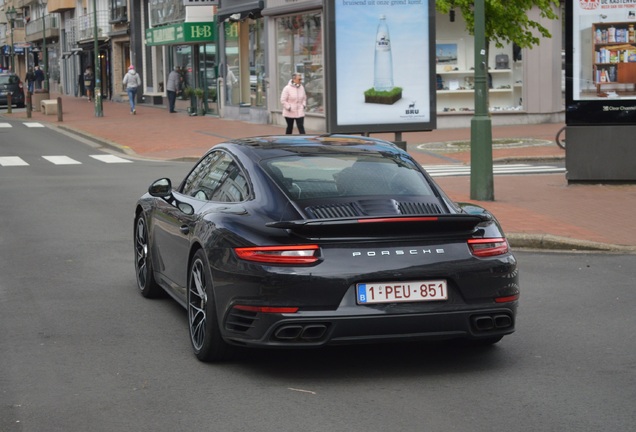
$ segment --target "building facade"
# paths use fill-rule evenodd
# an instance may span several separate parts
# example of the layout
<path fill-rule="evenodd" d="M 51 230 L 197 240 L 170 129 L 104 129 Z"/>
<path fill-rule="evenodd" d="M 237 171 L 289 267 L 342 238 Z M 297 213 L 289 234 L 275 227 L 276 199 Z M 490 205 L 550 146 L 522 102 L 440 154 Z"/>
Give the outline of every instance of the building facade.
<path fill-rule="evenodd" d="M 182 88 L 202 89 L 207 114 L 262 123 L 285 124 L 279 98 L 292 73 L 301 73 L 308 98 L 305 125 L 310 130 L 325 130 L 326 49 L 324 38 L 326 25 L 323 0 L 1 0 L 5 10 L 12 5 L 19 12 L 12 31 L 16 70 L 23 76 L 29 66 L 42 65 L 48 70 L 51 90 L 80 97 L 86 94 L 81 76 L 87 66 L 93 66 L 97 57 L 100 68 L 101 94 L 104 99 L 123 100 L 127 97 L 120 81 L 131 63 L 141 75 L 143 90 L 138 93 L 139 101 L 151 104 L 165 104 L 167 74 L 177 66 L 181 75 Z M 552 34 L 552 39 L 542 39 L 541 44 L 533 49 L 518 49 L 514 46 L 489 47 L 489 100 L 493 124 L 539 123 L 564 120 L 561 81 L 562 21 L 543 20 L 537 12 L 531 12 Z M 437 124 L 439 128 L 469 126 L 472 115 L 474 100 L 472 69 L 474 65 L 474 38 L 465 31 L 465 22 L 459 13 L 451 16 L 437 13 L 435 17 L 436 35 Z M 4 26 L 0 20 L 0 42 L 3 64 L 7 64 L 10 27 L 5 19 Z M 183 91 L 176 109 L 190 110 L 194 99 Z"/>

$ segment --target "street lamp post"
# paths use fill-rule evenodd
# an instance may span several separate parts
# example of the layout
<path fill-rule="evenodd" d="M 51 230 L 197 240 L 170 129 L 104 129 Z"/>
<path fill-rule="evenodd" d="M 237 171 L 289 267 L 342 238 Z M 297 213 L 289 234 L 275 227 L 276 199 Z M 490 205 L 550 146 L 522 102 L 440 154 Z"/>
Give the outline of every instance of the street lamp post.
<path fill-rule="evenodd" d="M 474 28 L 475 52 L 474 56 L 475 62 L 475 84 L 475 110 L 471 125 L 471 171 L 470 198 L 474 200 L 487 201 L 494 201 L 494 187 L 492 153 L 492 124 L 488 109 L 487 58 L 485 23 L 485 0 L 474 0 Z"/>
<path fill-rule="evenodd" d="M 17 14 L 17 12 L 12 5 L 5 13 L 8 20 L 10 24 L 11 44 L 10 51 L 10 63 L 11 71 L 15 74 L 15 59 L 14 36 L 14 25 Z"/>
<path fill-rule="evenodd" d="M 43 48 L 44 76 L 45 77 L 44 84 L 44 90 L 48 92 L 49 88 L 49 80 L 48 55 L 48 51 L 46 47 L 46 9 L 48 0 L 38 0 L 43 9 L 42 21 L 43 27 Z"/>
<path fill-rule="evenodd" d="M 94 17 L 93 21 L 94 27 L 94 52 L 95 68 L 94 66 L 95 74 L 95 88 L 94 92 L 95 106 L 95 117 L 103 117 L 102 103 L 101 84 L 101 63 L 99 55 L 98 27 L 97 24 L 98 23 L 97 16 L 97 0 L 92 0 Z"/>

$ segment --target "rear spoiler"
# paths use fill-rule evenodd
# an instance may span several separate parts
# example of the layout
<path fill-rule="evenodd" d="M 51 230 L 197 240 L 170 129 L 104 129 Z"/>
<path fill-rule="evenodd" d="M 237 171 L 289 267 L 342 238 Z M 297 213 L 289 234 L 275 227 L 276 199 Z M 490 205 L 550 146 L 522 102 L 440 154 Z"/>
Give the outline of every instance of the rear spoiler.
<path fill-rule="evenodd" d="M 266 225 L 271 228 L 287 229 L 297 234 L 312 237 L 342 237 L 346 238 L 359 237 L 368 237 L 373 238 L 391 236 L 433 235 L 466 234 L 474 232 L 479 224 L 494 220 L 489 213 L 472 215 L 464 214 L 439 215 L 431 216 L 399 216 L 377 217 L 364 217 L 329 219 L 313 219 L 271 222 Z"/>

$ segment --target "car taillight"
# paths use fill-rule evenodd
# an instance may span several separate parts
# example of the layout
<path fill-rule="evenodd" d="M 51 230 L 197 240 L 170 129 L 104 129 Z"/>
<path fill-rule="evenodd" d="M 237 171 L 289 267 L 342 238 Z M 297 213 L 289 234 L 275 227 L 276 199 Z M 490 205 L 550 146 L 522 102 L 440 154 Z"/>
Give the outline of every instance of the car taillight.
<path fill-rule="evenodd" d="M 472 254 L 478 257 L 489 257 L 501 255 L 507 253 L 509 250 L 508 241 L 504 238 L 491 238 L 489 239 L 468 239 L 468 245 Z"/>
<path fill-rule="evenodd" d="M 504 303 L 517 301 L 519 298 L 520 297 L 519 294 L 515 294 L 515 295 L 500 297 L 495 298 L 495 302 L 498 303 Z"/>
<path fill-rule="evenodd" d="M 263 313 L 294 313 L 298 312 L 299 308 L 297 307 L 283 307 L 261 306 L 238 305 L 234 305 L 234 309 L 236 309 L 250 312 Z"/>
<path fill-rule="evenodd" d="M 319 260 L 319 245 L 289 245 L 287 246 L 274 246 L 254 247 L 236 248 L 234 249 L 238 257 L 244 260 L 251 261 L 274 264 L 312 264 Z"/>

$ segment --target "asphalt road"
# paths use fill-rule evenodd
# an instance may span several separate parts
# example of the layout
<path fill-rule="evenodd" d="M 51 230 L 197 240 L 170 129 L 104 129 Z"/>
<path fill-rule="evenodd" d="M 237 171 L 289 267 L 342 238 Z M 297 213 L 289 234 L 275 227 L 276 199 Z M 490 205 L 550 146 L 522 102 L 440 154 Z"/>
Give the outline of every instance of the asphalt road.
<path fill-rule="evenodd" d="M 146 300 L 137 293 L 134 279 L 132 230 L 134 204 L 153 179 L 168 176 L 178 183 L 191 164 L 136 160 L 107 162 L 92 157 L 104 152 L 46 128 L 14 128 L 0 128 L 0 157 L 20 158 L 25 164 L 0 166 L 0 432 L 111 431 L 362 431 L 628 431 L 636 424 L 636 348 L 633 281 L 636 274 L 632 255 L 519 252 L 522 296 L 516 332 L 491 349 L 477 349 L 446 344 L 374 345 L 303 351 L 245 351 L 232 363 L 211 365 L 198 362 L 190 351 L 185 311 L 170 299 Z"/>

